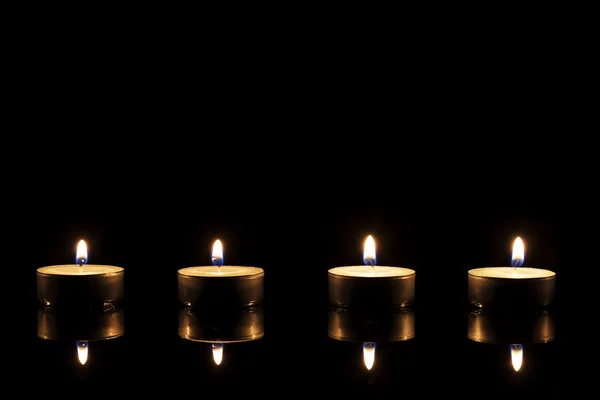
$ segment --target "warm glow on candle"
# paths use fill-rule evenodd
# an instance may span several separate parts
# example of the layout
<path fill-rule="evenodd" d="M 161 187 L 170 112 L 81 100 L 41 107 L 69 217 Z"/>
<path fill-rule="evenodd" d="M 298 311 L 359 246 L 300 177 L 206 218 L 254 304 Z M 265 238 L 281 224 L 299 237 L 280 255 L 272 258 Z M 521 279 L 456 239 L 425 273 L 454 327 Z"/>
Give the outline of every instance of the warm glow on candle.
<path fill-rule="evenodd" d="M 519 371 L 522 365 L 523 361 L 523 346 L 520 344 L 512 344 L 510 345 L 511 351 L 511 357 L 512 365 L 515 371 Z"/>
<path fill-rule="evenodd" d="M 88 255 L 87 252 L 87 248 L 86 244 L 84 240 L 80 240 L 77 247 L 76 256 L 76 263 L 80 265 L 88 263 L 87 262 Z"/>
<path fill-rule="evenodd" d="M 363 260 L 366 265 L 370 265 L 374 266 L 376 263 L 376 256 L 375 245 L 373 237 L 370 234 L 366 239 L 364 244 L 363 259 Z"/>
<path fill-rule="evenodd" d="M 223 256 L 223 249 L 221 241 L 217 239 L 214 243 L 213 247 L 212 256 L 211 260 L 212 260 L 213 265 L 218 266 L 224 265 L 223 264 L 224 259 Z"/>
<path fill-rule="evenodd" d="M 212 346 L 213 359 L 216 365 L 220 365 L 222 361 L 223 355 L 223 349 L 224 345 L 221 343 L 213 343 Z"/>
<path fill-rule="evenodd" d="M 372 368 L 375 360 L 375 350 L 376 346 L 375 342 L 364 342 L 363 345 L 363 360 L 366 367 L 369 371 Z"/>
<path fill-rule="evenodd" d="M 87 341 L 78 341 L 77 344 L 77 351 L 79 362 L 83 365 L 87 362 L 88 356 L 89 342 Z"/>
<path fill-rule="evenodd" d="M 524 246 L 523 242 L 520 237 L 517 237 L 514 242 L 513 246 L 513 250 L 511 264 L 514 267 L 519 267 L 523 264 L 524 260 Z"/>

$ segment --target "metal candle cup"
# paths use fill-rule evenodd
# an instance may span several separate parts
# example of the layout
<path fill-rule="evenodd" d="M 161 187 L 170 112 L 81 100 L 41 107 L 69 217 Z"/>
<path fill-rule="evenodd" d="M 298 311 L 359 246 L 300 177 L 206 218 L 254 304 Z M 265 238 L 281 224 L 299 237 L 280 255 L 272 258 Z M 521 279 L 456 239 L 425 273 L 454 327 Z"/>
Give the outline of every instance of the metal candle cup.
<path fill-rule="evenodd" d="M 124 298 L 124 268 L 118 266 L 106 265 L 87 264 L 87 249 L 84 241 L 80 241 L 78 246 L 77 255 L 78 264 L 55 265 L 38 268 L 36 272 L 37 290 L 38 299 L 43 306 L 70 308 L 88 308 L 103 307 L 108 304 L 118 305 Z"/>

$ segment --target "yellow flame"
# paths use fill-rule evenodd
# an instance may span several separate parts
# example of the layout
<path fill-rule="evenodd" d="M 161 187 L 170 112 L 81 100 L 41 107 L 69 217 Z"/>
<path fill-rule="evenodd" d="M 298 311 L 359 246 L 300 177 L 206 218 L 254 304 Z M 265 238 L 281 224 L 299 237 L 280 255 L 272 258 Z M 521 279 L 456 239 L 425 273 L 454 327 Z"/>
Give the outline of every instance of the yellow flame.
<path fill-rule="evenodd" d="M 514 242 L 513 244 L 512 263 L 514 266 L 521 266 L 524 260 L 524 244 L 521 238 L 517 237 Z"/>
<path fill-rule="evenodd" d="M 85 241 L 84 240 L 80 240 L 77 247 L 76 255 L 76 259 L 79 260 L 87 260 L 88 256 L 87 251 L 87 246 Z"/>
<path fill-rule="evenodd" d="M 77 351 L 79 362 L 83 365 L 87 362 L 88 356 L 89 346 L 89 342 L 87 341 L 78 341 L 77 344 Z"/>
<path fill-rule="evenodd" d="M 518 344 L 516 344 L 511 345 L 511 358 L 513 369 L 517 372 L 519 371 L 522 365 L 523 361 L 523 346 Z"/>
<path fill-rule="evenodd" d="M 374 364 L 375 358 L 375 349 L 376 347 L 374 342 L 364 342 L 363 345 L 363 360 L 365 365 L 368 370 L 371 370 Z"/>
<path fill-rule="evenodd" d="M 376 263 L 376 256 L 375 243 L 373 238 L 370 234 L 366 239 L 364 244 L 363 257 L 365 264 L 370 264 L 375 265 Z"/>
<path fill-rule="evenodd" d="M 223 355 L 223 349 L 224 345 L 221 343 L 213 343 L 212 346 L 213 359 L 216 365 L 220 365 L 222 361 Z"/>
<path fill-rule="evenodd" d="M 212 256 L 213 263 L 220 265 L 222 264 L 223 260 L 223 249 L 221 241 L 217 239 L 214 243 L 213 247 Z"/>

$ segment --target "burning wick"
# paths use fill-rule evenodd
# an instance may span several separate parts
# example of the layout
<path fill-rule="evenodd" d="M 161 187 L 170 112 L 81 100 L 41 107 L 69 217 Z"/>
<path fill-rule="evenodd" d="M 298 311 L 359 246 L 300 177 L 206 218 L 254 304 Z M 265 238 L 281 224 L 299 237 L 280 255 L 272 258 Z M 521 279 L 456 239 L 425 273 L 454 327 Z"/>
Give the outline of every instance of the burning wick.
<path fill-rule="evenodd" d="M 524 245 L 520 237 L 517 237 L 514 242 L 513 246 L 513 250 L 511 263 L 515 270 L 518 267 L 522 266 L 524 261 Z"/>
<path fill-rule="evenodd" d="M 213 265 L 218 267 L 219 269 L 221 265 L 223 265 L 224 260 L 223 255 L 223 250 L 221 241 L 217 239 L 214 244 L 213 246 L 213 250 L 211 260 Z"/>
<path fill-rule="evenodd" d="M 363 256 L 363 260 L 366 265 L 370 265 L 373 269 L 376 263 L 376 258 L 375 245 L 373 237 L 370 234 L 365 241 L 364 248 Z"/>
<path fill-rule="evenodd" d="M 77 247 L 76 257 L 76 261 L 80 268 L 80 271 L 83 266 L 83 265 L 87 263 L 87 248 L 86 244 L 84 240 L 80 240 Z"/>

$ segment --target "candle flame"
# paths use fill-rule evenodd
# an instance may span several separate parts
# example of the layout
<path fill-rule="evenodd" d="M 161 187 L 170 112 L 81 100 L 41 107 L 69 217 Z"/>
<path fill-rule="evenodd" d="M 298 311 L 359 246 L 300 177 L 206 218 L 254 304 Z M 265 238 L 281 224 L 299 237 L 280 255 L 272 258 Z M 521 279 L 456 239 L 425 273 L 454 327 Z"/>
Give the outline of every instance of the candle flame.
<path fill-rule="evenodd" d="M 212 256 L 211 260 L 212 260 L 213 265 L 218 266 L 224 265 L 223 264 L 224 259 L 223 256 L 223 250 L 221 241 L 217 239 L 214 243 L 213 247 Z"/>
<path fill-rule="evenodd" d="M 87 341 L 77 341 L 77 351 L 79 362 L 83 365 L 87 362 L 88 356 L 89 346 L 89 342 Z"/>
<path fill-rule="evenodd" d="M 375 342 L 364 342 L 363 345 L 363 360 L 365 365 L 368 370 L 371 370 L 373 366 L 375 359 L 375 352 L 376 346 Z"/>
<path fill-rule="evenodd" d="M 87 247 L 86 244 L 84 240 L 80 240 L 77 247 L 76 256 L 76 263 L 80 265 L 88 263 L 87 262 L 88 255 L 87 251 Z"/>
<path fill-rule="evenodd" d="M 376 256 L 375 245 L 373 237 L 370 234 L 366 239 L 364 245 L 363 258 L 364 264 L 374 266 L 376 263 Z"/>
<path fill-rule="evenodd" d="M 517 237 L 514 242 L 513 246 L 513 250 L 511 264 L 514 268 L 519 267 L 523 264 L 524 260 L 524 246 L 523 242 L 520 237 Z"/>
<path fill-rule="evenodd" d="M 523 346 L 520 344 L 512 344 L 510 345 L 511 353 L 511 358 L 513 369 L 517 372 L 519 371 L 522 365 L 523 361 Z"/>
<path fill-rule="evenodd" d="M 213 359 L 216 365 L 220 365 L 222 361 L 223 355 L 223 351 L 224 345 L 221 343 L 213 343 L 212 345 L 212 349 Z"/>

